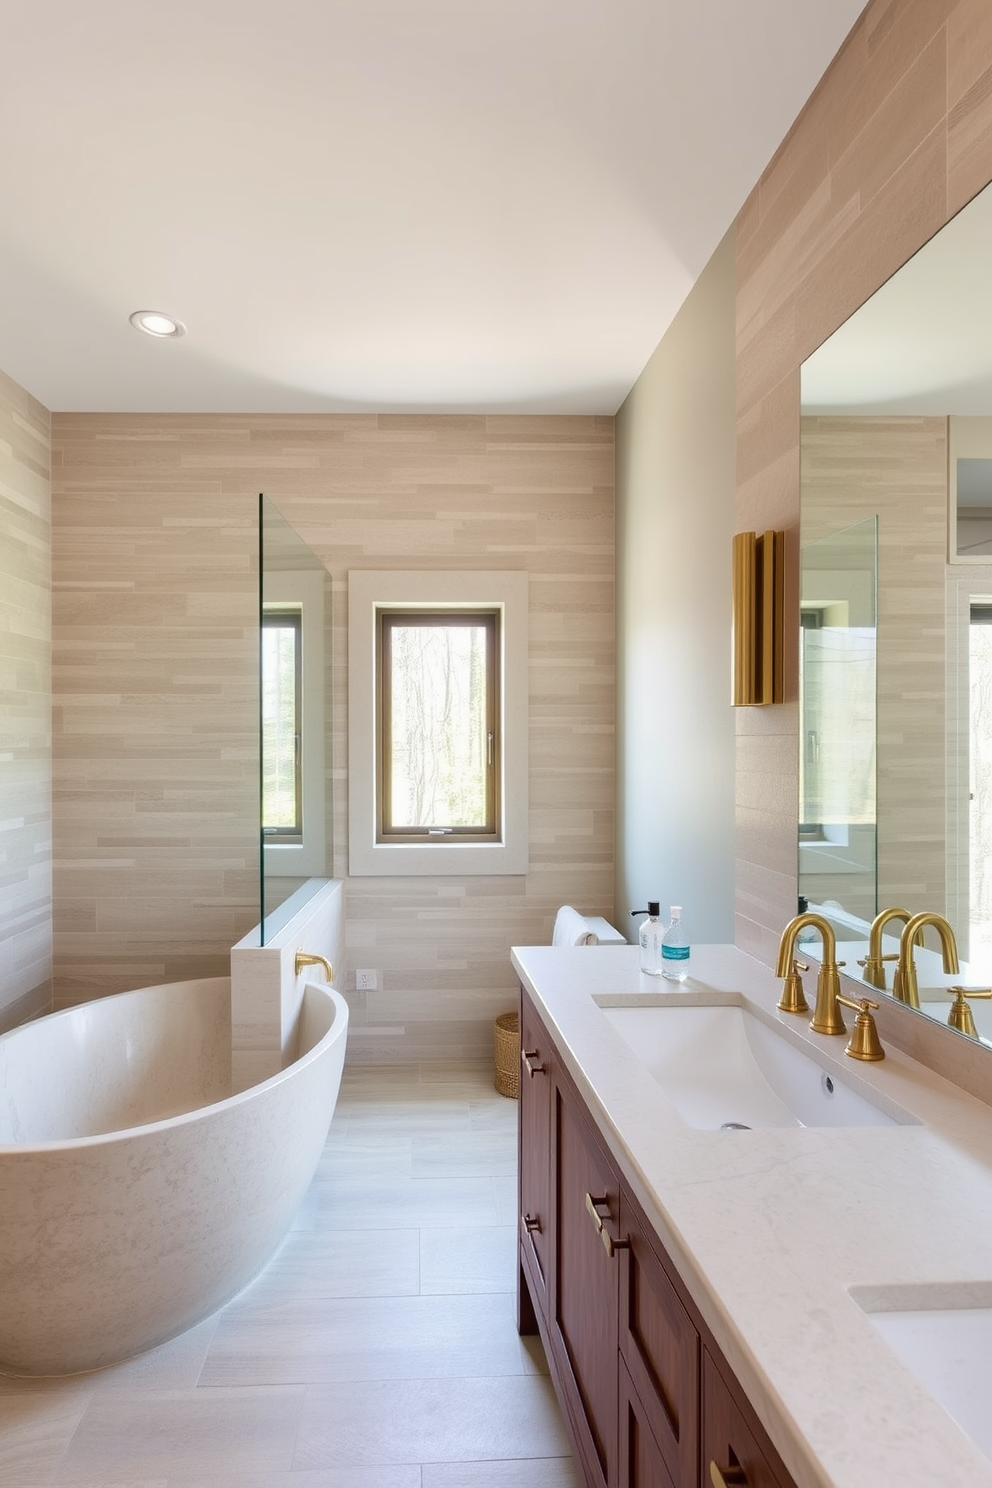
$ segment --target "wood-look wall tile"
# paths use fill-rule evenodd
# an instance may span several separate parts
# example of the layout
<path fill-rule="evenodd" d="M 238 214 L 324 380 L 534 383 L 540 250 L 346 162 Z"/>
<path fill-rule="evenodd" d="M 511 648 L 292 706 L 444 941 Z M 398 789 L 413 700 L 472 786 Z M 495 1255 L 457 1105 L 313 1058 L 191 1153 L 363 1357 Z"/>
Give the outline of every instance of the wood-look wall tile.
<path fill-rule="evenodd" d="M 515 998 L 509 946 L 547 939 L 558 903 L 571 900 L 590 913 L 611 913 L 613 816 L 613 419 L 600 417 L 359 415 L 309 416 L 58 416 L 58 766 L 60 896 L 68 907 L 57 936 L 61 997 L 66 1001 L 178 974 L 215 974 L 230 945 L 253 921 L 256 781 L 253 517 L 262 489 L 329 568 L 332 589 L 330 814 L 334 827 L 331 871 L 347 877 L 347 575 L 349 568 L 523 568 L 531 573 L 531 871 L 523 878 L 348 880 L 346 979 L 355 964 L 379 967 L 390 995 L 413 1010 L 407 1018 L 363 1003 L 360 1058 L 484 1057 L 491 1052 L 491 1017 Z"/>
<path fill-rule="evenodd" d="M 760 216 L 756 225 L 753 196 L 740 220 L 738 236 L 738 527 L 754 530 L 773 525 L 794 534 L 798 524 L 799 490 L 788 490 L 799 469 L 798 382 L 800 363 L 992 176 L 992 10 L 981 0 L 872 0 L 757 186 Z M 793 850 L 796 818 L 784 801 L 762 813 L 755 802 L 775 800 L 773 780 L 781 766 L 780 735 L 738 719 L 738 769 L 742 794 L 737 853 L 738 943 L 769 960 L 774 955 L 775 929 L 795 907 L 795 879 L 768 866 L 778 858 L 768 833 L 780 838 L 782 855 Z M 888 597 L 892 633 L 914 622 L 912 588 L 895 585 Z M 789 709 L 738 710 L 743 713 L 784 713 L 796 744 L 796 714 Z M 936 644 L 936 624 L 923 626 L 922 651 Z M 906 729 L 913 724 L 892 714 L 885 728 Z M 754 774 L 767 775 L 767 792 L 754 784 Z"/>

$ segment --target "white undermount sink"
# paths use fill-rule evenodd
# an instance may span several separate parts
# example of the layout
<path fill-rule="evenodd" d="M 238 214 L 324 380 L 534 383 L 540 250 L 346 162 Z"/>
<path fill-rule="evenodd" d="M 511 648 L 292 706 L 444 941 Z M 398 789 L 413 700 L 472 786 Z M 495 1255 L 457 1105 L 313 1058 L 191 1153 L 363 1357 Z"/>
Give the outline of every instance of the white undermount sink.
<path fill-rule="evenodd" d="M 614 1005 L 612 998 L 596 999 L 602 1013 L 657 1081 L 685 1123 L 701 1129 L 880 1126 L 916 1124 L 916 1119 L 889 1102 L 885 1108 L 821 1065 L 777 1030 L 737 1004 L 683 1004 L 677 1001 Z M 830 1041 L 840 1053 L 845 1044 L 837 1037 Z"/>
<path fill-rule="evenodd" d="M 928 1298 L 925 1293 L 915 1300 L 948 1304 L 896 1308 L 877 1294 L 862 1298 L 856 1288 L 851 1292 L 883 1339 L 979 1449 L 992 1459 L 992 1412 L 989 1408 L 987 1379 L 989 1359 L 992 1355 L 992 1297 L 986 1295 L 981 1306 L 955 1297 L 953 1288 L 938 1288 Z"/>

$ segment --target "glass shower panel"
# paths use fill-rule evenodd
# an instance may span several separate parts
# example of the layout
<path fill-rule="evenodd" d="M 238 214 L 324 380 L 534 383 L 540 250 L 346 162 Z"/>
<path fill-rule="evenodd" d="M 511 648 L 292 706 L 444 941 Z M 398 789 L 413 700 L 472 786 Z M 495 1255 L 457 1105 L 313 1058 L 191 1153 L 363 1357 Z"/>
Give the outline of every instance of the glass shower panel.
<path fill-rule="evenodd" d="M 873 517 L 801 548 L 799 893 L 814 907 L 821 907 L 853 929 L 875 917 L 877 893 L 876 710 L 876 644 L 877 520 Z"/>
<path fill-rule="evenodd" d="M 330 577 L 322 563 L 267 497 L 259 496 L 259 621 L 260 901 L 261 944 L 265 944 L 291 911 L 295 913 L 307 896 L 307 885 L 330 875 L 332 835 L 327 783 L 330 773 Z"/>

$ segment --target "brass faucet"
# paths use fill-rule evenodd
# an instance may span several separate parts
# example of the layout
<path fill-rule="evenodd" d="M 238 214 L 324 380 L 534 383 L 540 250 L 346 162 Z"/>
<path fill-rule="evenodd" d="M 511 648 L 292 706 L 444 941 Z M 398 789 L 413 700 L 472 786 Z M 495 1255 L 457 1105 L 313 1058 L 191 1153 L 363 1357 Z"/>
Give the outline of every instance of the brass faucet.
<path fill-rule="evenodd" d="M 331 984 L 334 978 L 334 971 L 329 961 L 320 955 L 307 953 L 301 949 L 296 952 L 295 963 L 295 975 L 299 976 L 306 966 L 319 965 L 323 967 L 326 975 L 326 983 Z"/>
<path fill-rule="evenodd" d="M 971 998 L 992 999 L 992 988 L 980 988 L 968 989 L 962 986 L 952 986 L 948 990 L 954 997 L 948 1020 L 948 1026 L 978 1041 L 979 1036 L 973 1013 L 965 999 Z"/>
<path fill-rule="evenodd" d="M 913 953 L 913 949 L 924 926 L 931 925 L 937 930 L 941 944 L 944 973 L 957 974 L 959 970 L 956 942 L 953 930 L 945 918 L 936 912 L 922 912 L 911 917 L 905 925 L 900 938 L 899 960 L 897 975 L 901 974 L 899 1000 L 912 1008 L 920 1009 L 918 982 Z"/>
<path fill-rule="evenodd" d="M 808 926 L 818 930 L 823 941 L 822 958 L 817 980 L 816 999 L 814 1014 L 809 1026 L 813 1032 L 830 1035 L 842 1034 L 847 1032 L 838 1003 L 840 986 L 836 953 L 836 938 L 832 927 L 826 918 L 814 912 L 807 912 L 794 917 L 782 931 L 775 974 L 782 979 L 788 977 L 793 969 L 796 939 L 799 931 Z"/>
<path fill-rule="evenodd" d="M 900 961 L 897 954 L 882 955 L 882 937 L 885 926 L 893 919 L 900 919 L 905 925 L 912 916 L 908 910 L 893 907 L 880 911 L 875 917 L 870 928 L 867 958 L 859 963 L 863 968 L 863 979 L 865 983 L 880 990 L 886 990 L 884 962 L 888 960 Z M 898 1000 L 903 1001 L 901 967 L 897 964 L 892 995 Z M 922 933 L 917 938 L 917 943 L 922 945 Z"/>

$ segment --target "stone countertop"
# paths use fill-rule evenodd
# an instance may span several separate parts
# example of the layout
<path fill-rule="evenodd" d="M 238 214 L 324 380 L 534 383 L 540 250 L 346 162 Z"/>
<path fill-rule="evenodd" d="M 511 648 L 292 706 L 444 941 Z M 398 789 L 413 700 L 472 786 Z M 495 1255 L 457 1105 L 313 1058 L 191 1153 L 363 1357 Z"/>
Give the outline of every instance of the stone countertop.
<path fill-rule="evenodd" d="M 845 1040 L 810 1034 L 807 1018 L 777 1012 L 781 983 L 768 968 L 732 946 L 693 946 L 691 977 L 682 990 L 639 972 L 637 947 L 554 948 L 514 947 L 511 962 L 556 1037 L 564 1063 L 594 1112 L 618 1164 L 658 1231 L 697 1306 L 800 1488 L 933 1488 L 967 1482 L 971 1488 L 992 1488 L 992 1466 L 883 1340 L 850 1293 L 903 1287 L 891 1305 L 922 1306 L 914 1288 L 950 1284 L 970 1287 L 975 1305 L 992 1306 L 992 1109 L 895 1049 L 876 1065 L 844 1057 Z M 774 1019 L 827 1070 L 917 1118 L 919 1124 L 852 1128 L 782 1128 L 714 1132 L 689 1128 L 593 999 L 613 994 L 622 1001 L 740 1001 L 765 1020 Z"/>

